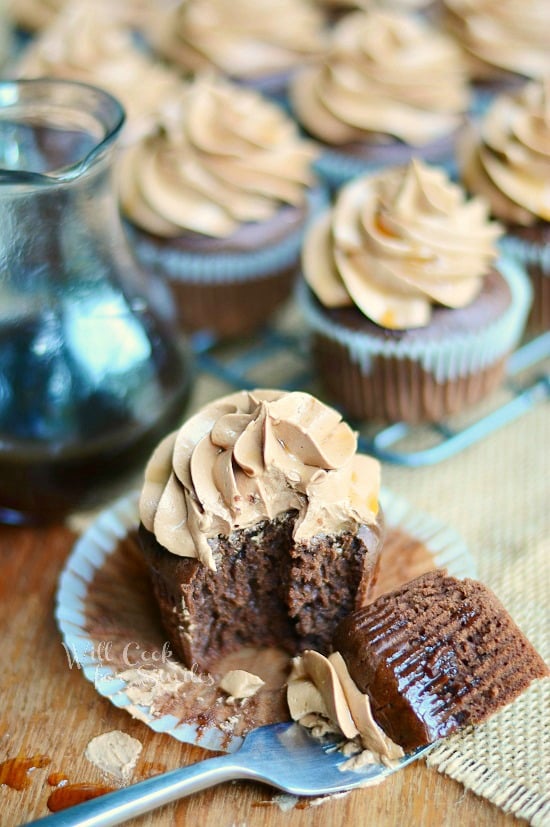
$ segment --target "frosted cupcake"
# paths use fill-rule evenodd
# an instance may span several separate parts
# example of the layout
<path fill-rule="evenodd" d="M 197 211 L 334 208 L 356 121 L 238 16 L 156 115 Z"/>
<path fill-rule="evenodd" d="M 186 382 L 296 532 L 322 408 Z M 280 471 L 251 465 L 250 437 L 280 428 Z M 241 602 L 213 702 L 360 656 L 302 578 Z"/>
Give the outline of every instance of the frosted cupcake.
<path fill-rule="evenodd" d="M 88 83 L 104 88 L 120 100 L 126 111 L 124 139 L 128 141 L 147 131 L 155 120 L 155 116 L 167 100 L 180 93 L 183 81 L 178 73 L 154 60 L 135 45 L 131 32 L 115 18 L 104 3 L 79 2 L 71 4 L 59 14 L 55 21 L 23 51 L 15 70 L 17 76 L 25 78 L 42 77 L 56 77 Z"/>
<path fill-rule="evenodd" d="M 519 86 L 528 79 L 536 79 L 550 74 L 550 4 L 546 0 L 450 0 L 444 0 L 445 6 L 444 22 L 447 28 L 454 36 L 464 52 L 467 62 L 469 75 L 482 94 L 477 107 L 485 107 L 494 93 Z"/>
<path fill-rule="evenodd" d="M 461 155 L 461 170 L 464 183 L 471 192 L 483 195 L 489 202 L 493 215 L 503 222 L 506 228 L 506 234 L 502 242 L 504 249 L 518 259 L 528 272 L 534 288 L 534 298 L 528 325 L 530 332 L 536 333 L 550 329 L 550 73 L 546 80 L 528 84 L 520 91 L 512 95 L 502 95 L 495 100 L 476 132 L 472 131 L 464 140 Z"/>
<path fill-rule="evenodd" d="M 294 114 L 306 131 L 321 142 L 324 149 L 317 166 L 322 176 L 333 189 L 357 175 L 378 167 L 406 163 L 413 157 L 443 163 L 452 162 L 455 142 L 468 107 L 469 95 L 460 51 L 452 40 L 415 16 L 396 12 L 371 11 L 349 14 L 334 27 L 329 53 L 323 62 L 303 70 L 295 76 L 290 89 L 290 98 Z"/>
<path fill-rule="evenodd" d="M 132 28 L 139 29 L 146 27 L 150 24 L 151 20 L 170 5 L 170 0 L 114 0 L 59 0 L 8 0 L 7 5 L 11 20 L 24 31 L 37 33 L 53 24 L 60 12 L 88 3 L 96 8 L 103 7 L 111 18 L 124 23 Z"/>
<path fill-rule="evenodd" d="M 278 106 L 254 92 L 220 79 L 199 77 L 187 87 L 177 106 L 165 113 L 154 133 L 129 149 L 121 159 L 119 180 L 122 209 L 131 225 L 131 236 L 139 261 L 168 279 L 178 308 L 182 325 L 187 332 L 206 331 L 218 338 L 251 333 L 264 324 L 267 318 L 290 294 L 299 265 L 300 247 L 313 200 L 314 177 L 310 167 L 317 152 L 311 143 L 300 138 L 295 125 Z"/>
<path fill-rule="evenodd" d="M 512 263 L 495 265 L 500 226 L 488 219 L 488 206 L 480 199 L 466 200 L 463 191 L 440 170 L 413 160 L 408 167 L 390 169 L 356 179 L 340 191 L 333 208 L 324 213 L 309 229 L 303 252 L 304 281 L 299 290 L 301 308 L 312 335 L 313 352 L 318 374 L 327 395 L 354 418 L 417 422 L 439 420 L 481 400 L 501 382 L 507 356 L 521 338 L 531 295 L 526 277 Z"/>
<path fill-rule="evenodd" d="M 171 12 L 159 19 L 150 34 L 151 43 L 162 55 L 190 73 L 214 70 L 234 80 L 253 87 L 266 94 L 279 95 L 285 91 L 290 76 L 295 69 L 320 54 L 325 47 L 324 16 L 311 0 L 217 0 L 185 0 L 176 4 Z"/>

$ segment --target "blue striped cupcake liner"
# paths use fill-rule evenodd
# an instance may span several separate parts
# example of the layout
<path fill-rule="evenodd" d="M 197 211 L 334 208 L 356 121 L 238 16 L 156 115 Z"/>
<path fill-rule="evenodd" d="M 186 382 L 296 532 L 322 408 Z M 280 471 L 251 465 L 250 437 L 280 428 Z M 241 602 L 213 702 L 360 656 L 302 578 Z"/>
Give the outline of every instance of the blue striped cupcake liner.
<path fill-rule="evenodd" d="M 130 242 L 140 263 L 146 268 L 161 272 L 164 276 L 172 280 L 195 284 L 220 284 L 226 282 L 242 282 L 269 277 L 296 264 L 299 258 L 304 234 L 311 219 L 328 206 L 329 197 L 324 187 L 319 186 L 308 194 L 308 215 L 303 225 L 276 243 L 261 248 L 235 252 L 191 252 L 172 247 L 169 241 L 164 245 L 149 240 L 144 233 L 131 226 L 128 227 Z"/>

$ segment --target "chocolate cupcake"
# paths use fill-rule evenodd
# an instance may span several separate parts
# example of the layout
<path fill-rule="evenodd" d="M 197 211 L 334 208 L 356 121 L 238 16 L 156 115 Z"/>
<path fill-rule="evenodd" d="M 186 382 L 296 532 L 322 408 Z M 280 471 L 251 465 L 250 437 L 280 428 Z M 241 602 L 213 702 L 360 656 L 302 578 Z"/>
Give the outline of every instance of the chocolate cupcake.
<path fill-rule="evenodd" d="M 259 328 L 290 294 L 299 264 L 299 253 L 306 223 L 320 193 L 310 167 L 317 149 L 300 137 L 293 122 L 274 104 L 255 92 L 219 79 L 203 76 L 190 83 L 175 107 L 165 112 L 155 131 L 125 153 L 118 168 L 122 209 L 130 224 L 130 237 L 139 260 L 144 266 L 160 273 L 170 284 L 182 325 L 187 332 L 206 331 L 218 338 L 248 334 Z"/>
<path fill-rule="evenodd" d="M 356 453 L 357 437 L 339 414 L 308 394 L 260 390 L 232 394 L 206 406 L 160 444 L 147 465 L 140 503 L 140 539 L 165 627 L 173 649 L 188 667 L 211 669 L 220 656 L 244 646 L 275 646 L 293 653 L 309 646 L 327 652 L 336 624 L 351 610 L 367 603 L 376 578 L 384 524 L 378 502 L 380 467 L 375 459 Z"/>
<path fill-rule="evenodd" d="M 475 89 L 474 106 L 477 113 L 483 113 L 496 94 L 517 89 L 528 79 L 539 79 L 550 74 L 550 4 L 545 0 L 524 0 L 520 3 L 515 0 L 444 0 L 444 11 L 442 18 L 445 26 L 463 50 L 469 75 Z"/>
<path fill-rule="evenodd" d="M 470 99 L 460 51 L 451 39 L 414 15 L 396 12 L 371 11 L 353 13 L 345 17 L 334 27 L 329 50 L 324 60 L 297 73 L 290 87 L 290 99 L 293 113 L 306 132 L 322 143 L 323 149 L 316 166 L 323 179 L 334 189 L 363 172 L 386 166 L 406 163 L 414 156 L 428 161 L 453 164 L 455 140 L 462 127 Z"/>
<path fill-rule="evenodd" d="M 318 375 L 326 394 L 354 418 L 412 422 L 437 421 L 479 401 L 501 382 L 507 357 L 522 335 L 530 299 L 529 283 L 512 260 L 494 264 L 500 226 L 487 220 L 488 206 L 480 199 L 465 200 L 464 192 L 439 169 L 414 161 L 407 167 L 391 169 L 357 179 L 341 190 L 332 209 L 325 212 L 309 229 L 303 252 L 304 281 L 298 293 L 304 318 L 312 331 L 312 348 Z"/>
<path fill-rule="evenodd" d="M 289 79 L 297 68 L 322 53 L 325 47 L 324 16 L 311 0 L 234 0 L 230 3 L 225 0 L 185 0 L 176 3 L 171 12 L 159 18 L 150 31 L 150 43 L 163 57 L 190 73 L 213 71 L 268 95 L 284 96 Z"/>
<path fill-rule="evenodd" d="M 550 73 L 546 80 L 529 84 L 515 94 L 498 96 L 476 130 L 471 130 L 461 143 L 460 162 L 462 179 L 470 192 L 482 195 L 489 202 L 493 215 L 503 223 L 506 229 L 502 244 L 504 250 L 518 260 L 526 270 L 532 282 L 534 293 L 533 303 L 527 327 L 529 333 L 537 334 L 550 329 Z"/>

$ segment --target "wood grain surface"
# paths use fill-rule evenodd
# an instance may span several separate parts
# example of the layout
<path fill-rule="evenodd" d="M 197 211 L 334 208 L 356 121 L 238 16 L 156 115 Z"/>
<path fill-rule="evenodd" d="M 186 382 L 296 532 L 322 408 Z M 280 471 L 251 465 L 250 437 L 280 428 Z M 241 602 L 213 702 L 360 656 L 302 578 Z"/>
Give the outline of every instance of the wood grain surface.
<path fill-rule="evenodd" d="M 53 616 L 56 581 L 75 538 L 66 527 L 38 529 L 0 527 L 0 553 L 3 567 L 0 582 L 2 668 L 0 678 L 2 705 L 0 715 L 0 761 L 36 758 L 32 763 L 45 765 L 21 774 L 28 785 L 20 791 L 3 784 L 0 788 L 0 825 L 13 827 L 48 814 L 47 801 L 53 790 L 54 774 L 63 774 L 70 783 L 111 784 L 85 757 L 86 746 L 93 737 L 117 728 L 140 740 L 144 746 L 132 780 L 136 780 L 203 759 L 212 753 L 176 742 L 168 736 L 156 734 L 99 695 L 75 665 L 70 669 Z M 281 809 L 290 802 L 265 785 L 235 782 L 208 790 L 131 822 L 140 825 L 204 825 L 208 827 L 253 827 L 257 825 L 294 827 L 335 824 L 415 827 L 419 825 L 469 825 L 499 827 L 522 823 L 464 789 L 459 784 L 419 763 L 395 774 L 379 786 L 314 801 L 298 800 L 290 810 Z"/>

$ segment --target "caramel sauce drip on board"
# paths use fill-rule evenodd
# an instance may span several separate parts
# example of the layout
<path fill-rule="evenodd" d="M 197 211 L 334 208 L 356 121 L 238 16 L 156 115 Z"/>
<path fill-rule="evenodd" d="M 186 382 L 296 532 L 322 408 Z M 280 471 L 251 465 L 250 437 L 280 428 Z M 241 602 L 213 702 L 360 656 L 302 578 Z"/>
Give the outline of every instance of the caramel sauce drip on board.
<path fill-rule="evenodd" d="M 76 783 L 58 787 L 52 792 L 47 801 L 47 807 L 52 812 L 56 812 L 68 808 L 113 791 L 116 788 L 87 783 Z"/>
<path fill-rule="evenodd" d="M 39 754 L 28 757 L 24 757 L 20 756 L 3 761 L 0 765 L 0 785 L 4 784 L 12 788 L 20 791 L 28 787 L 30 783 L 29 771 L 39 768 L 44 768 L 50 763 L 50 759 L 46 756 Z"/>
<path fill-rule="evenodd" d="M 51 786 L 57 786 L 64 783 L 68 782 L 68 777 L 64 773 L 60 772 L 52 772 L 47 779 L 47 783 Z"/>

